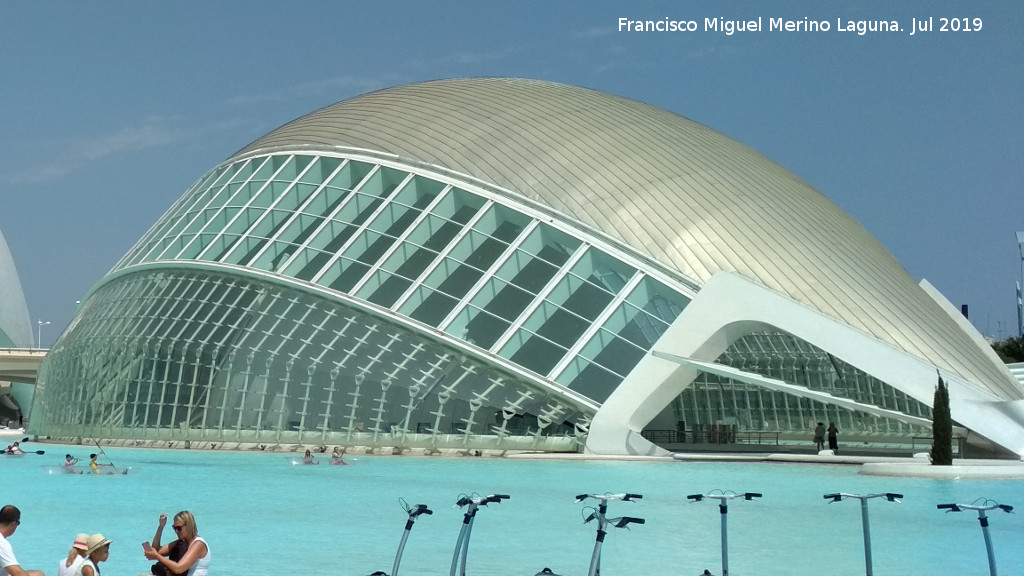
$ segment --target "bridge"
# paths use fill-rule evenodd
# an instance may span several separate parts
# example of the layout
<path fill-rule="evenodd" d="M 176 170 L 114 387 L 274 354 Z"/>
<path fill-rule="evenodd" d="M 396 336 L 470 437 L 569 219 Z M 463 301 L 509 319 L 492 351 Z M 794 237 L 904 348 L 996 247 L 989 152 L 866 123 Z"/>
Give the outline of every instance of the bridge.
<path fill-rule="evenodd" d="M 0 348 L 0 381 L 7 381 L 25 383 L 35 385 L 39 368 L 48 351 L 44 349 L 10 348 Z"/>

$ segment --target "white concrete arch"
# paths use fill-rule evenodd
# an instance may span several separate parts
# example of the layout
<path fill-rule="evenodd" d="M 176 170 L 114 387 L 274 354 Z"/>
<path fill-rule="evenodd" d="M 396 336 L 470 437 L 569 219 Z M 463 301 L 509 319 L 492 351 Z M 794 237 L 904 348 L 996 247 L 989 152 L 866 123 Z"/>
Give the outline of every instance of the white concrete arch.
<path fill-rule="evenodd" d="M 695 379 L 701 370 L 716 368 L 710 364 L 736 340 L 749 333 L 766 329 L 785 331 L 816 346 L 924 403 L 931 405 L 936 379 L 936 367 L 736 274 L 720 272 L 712 278 L 661 339 L 648 356 L 643 359 L 601 407 L 591 425 L 585 451 L 597 454 L 656 454 L 666 452 L 641 437 L 642 429 Z M 972 431 L 1013 452 L 1024 455 L 1024 400 L 1005 401 L 982 390 L 958 375 L 942 373 L 950 392 L 952 419 Z M 722 366 L 723 372 L 760 385 L 771 386 L 774 381 Z M 882 414 L 882 409 L 863 405 L 844 407 Z"/>

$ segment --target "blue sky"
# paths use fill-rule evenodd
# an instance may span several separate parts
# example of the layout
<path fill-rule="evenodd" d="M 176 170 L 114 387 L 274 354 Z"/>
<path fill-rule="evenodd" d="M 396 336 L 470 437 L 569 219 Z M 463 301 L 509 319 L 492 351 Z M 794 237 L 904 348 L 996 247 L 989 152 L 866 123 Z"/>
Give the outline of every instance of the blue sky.
<path fill-rule="evenodd" d="M 413 82 L 449 77 L 518 76 L 573 84 L 621 95 L 673 111 L 724 133 L 766 155 L 822 191 L 878 238 L 916 279 L 927 278 L 956 305 L 969 304 L 972 322 L 986 335 L 1003 338 L 1016 332 L 1015 283 L 1022 271 L 1014 233 L 1024 227 L 1024 2 L 910 1 L 902 2 L 793 0 L 781 1 L 555 2 L 493 2 L 221 2 L 0 2 L 0 226 L 15 258 L 33 322 L 50 321 L 41 331 L 44 346 L 50 345 L 73 317 L 75 305 L 196 178 L 254 139 L 303 114 L 368 91 Z M 902 27 L 931 16 L 981 18 L 980 31 L 857 33 L 836 31 L 840 20 L 896 20 Z M 618 18 L 661 20 L 697 19 L 698 32 L 618 32 Z M 762 19 L 765 31 L 728 34 L 704 30 L 704 18 Z M 768 18 L 829 21 L 830 32 L 768 32 Z"/>

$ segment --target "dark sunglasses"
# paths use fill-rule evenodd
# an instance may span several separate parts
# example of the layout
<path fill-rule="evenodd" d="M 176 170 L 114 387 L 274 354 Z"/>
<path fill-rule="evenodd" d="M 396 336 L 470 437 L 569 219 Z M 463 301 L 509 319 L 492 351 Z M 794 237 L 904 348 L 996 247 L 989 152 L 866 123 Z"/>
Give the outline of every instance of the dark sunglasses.
<path fill-rule="evenodd" d="M 182 525 L 172 525 L 173 530 L 176 532 L 181 532 L 184 528 L 184 526 Z"/>

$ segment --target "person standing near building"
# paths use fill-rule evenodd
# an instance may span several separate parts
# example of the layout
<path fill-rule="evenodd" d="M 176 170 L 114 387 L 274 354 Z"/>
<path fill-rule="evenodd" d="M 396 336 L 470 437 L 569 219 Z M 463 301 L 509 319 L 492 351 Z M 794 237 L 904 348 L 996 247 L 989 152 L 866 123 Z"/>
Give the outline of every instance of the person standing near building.
<path fill-rule="evenodd" d="M 827 431 L 829 449 L 832 450 L 834 455 L 838 455 L 838 448 L 837 435 L 838 431 L 834 423 L 835 422 L 830 422 Z"/>
<path fill-rule="evenodd" d="M 7 540 L 14 534 L 21 522 L 20 520 L 21 514 L 19 509 L 12 505 L 5 505 L 0 510 L 0 566 L 5 572 L 7 576 L 45 576 L 43 572 L 35 570 L 23 570 L 15 557 L 11 543 Z"/>
<path fill-rule="evenodd" d="M 814 440 L 816 447 L 816 452 L 820 452 L 824 449 L 825 435 L 825 428 L 824 423 L 819 421 L 814 429 Z"/>

